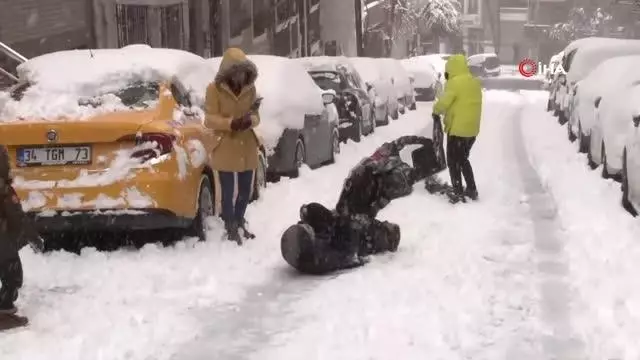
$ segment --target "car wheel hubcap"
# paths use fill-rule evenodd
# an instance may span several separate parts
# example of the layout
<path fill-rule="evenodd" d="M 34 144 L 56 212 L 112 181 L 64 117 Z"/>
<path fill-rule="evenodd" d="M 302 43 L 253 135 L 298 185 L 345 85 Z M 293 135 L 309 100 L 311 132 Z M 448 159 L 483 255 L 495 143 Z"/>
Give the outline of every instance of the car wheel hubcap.
<path fill-rule="evenodd" d="M 340 152 L 340 148 L 338 136 L 335 134 L 334 133 L 333 140 L 333 144 L 332 142 L 333 149 L 333 153 L 335 154 L 339 154 Z"/>
<path fill-rule="evenodd" d="M 213 201 L 211 191 L 209 187 L 203 187 L 203 190 L 200 196 L 200 220 L 202 228 L 202 233 L 204 234 L 208 231 L 207 220 L 208 218 L 214 216 Z"/>
<path fill-rule="evenodd" d="M 302 145 L 299 144 L 297 147 L 296 154 L 296 168 L 300 168 L 301 167 L 304 160 L 303 150 Z"/>

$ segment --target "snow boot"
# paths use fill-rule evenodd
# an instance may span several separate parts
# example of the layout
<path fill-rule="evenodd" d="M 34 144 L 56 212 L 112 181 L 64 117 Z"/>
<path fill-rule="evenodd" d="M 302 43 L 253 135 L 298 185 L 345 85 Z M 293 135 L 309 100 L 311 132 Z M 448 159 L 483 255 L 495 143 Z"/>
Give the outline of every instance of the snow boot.
<path fill-rule="evenodd" d="M 239 229 L 241 229 L 243 233 L 244 238 L 247 239 L 255 239 L 256 237 L 256 235 L 248 230 L 247 227 L 247 221 L 244 219 L 242 219 L 239 223 Z"/>
<path fill-rule="evenodd" d="M 0 317 L 0 331 L 3 331 L 26 326 L 29 322 L 27 317 L 17 315 L 13 314 L 2 314 Z"/>
<path fill-rule="evenodd" d="M 478 199 L 478 192 L 477 190 L 473 190 L 465 189 L 464 194 L 464 195 L 473 201 L 477 201 Z"/>
<path fill-rule="evenodd" d="M 238 224 L 234 222 L 232 222 L 225 224 L 225 225 L 227 240 L 236 242 L 239 246 L 243 245 L 243 243 L 242 239 L 239 234 L 239 228 Z"/>
<path fill-rule="evenodd" d="M 464 195 L 458 192 L 450 191 L 452 192 L 447 192 L 447 195 L 451 204 L 456 204 L 460 202 L 465 203 L 466 203 L 466 199 L 465 199 Z"/>
<path fill-rule="evenodd" d="M 5 315 L 13 315 L 17 313 L 17 308 L 12 304 L 8 304 L 10 305 L 4 305 L 0 306 L 0 316 Z"/>

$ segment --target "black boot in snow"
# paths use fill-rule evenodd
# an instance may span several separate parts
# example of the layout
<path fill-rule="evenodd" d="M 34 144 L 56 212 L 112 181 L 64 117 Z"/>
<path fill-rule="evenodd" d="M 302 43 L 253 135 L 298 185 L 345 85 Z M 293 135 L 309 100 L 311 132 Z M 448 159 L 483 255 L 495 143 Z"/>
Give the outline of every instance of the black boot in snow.
<path fill-rule="evenodd" d="M 450 191 L 452 192 L 447 192 L 447 195 L 451 204 L 456 204 L 460 202 L 466 203 L 466 200 L 463 194 L 460 192 Z"/>
<path fill-rule="evenodd" d="M 239 228 L 237 223 L 233 222 L 234 223 L 229 223 L 225 225 L 227 237 L 227 240 L 236 242 L 239 245 L 243 245 L 243 241 L 238 232 Z"/>
<path fill-rule="evenodd" d="M 465 189 L 464 194 L 465 196 L 469 198 L 473 201 L 477 201 L 478 199 L 478 194 L 477 190 L 473 190 Z"/>
<path fill-rule="evenodd" d="M 17 308 L 12 304 L 3 305 L 5 304 L 1 305 L 0 306 L 0 315 L 13 315 L 17 313 Z"/>
<path fill-rule="evenodd" d="M 242 230 L 244 238 L 247 239 L 254 239 L 256 238 L 255 234 L 254 234 L 247 229 L 247 223 L 245 219 L 242 219 L 239 223 L 239 228 Z"/>

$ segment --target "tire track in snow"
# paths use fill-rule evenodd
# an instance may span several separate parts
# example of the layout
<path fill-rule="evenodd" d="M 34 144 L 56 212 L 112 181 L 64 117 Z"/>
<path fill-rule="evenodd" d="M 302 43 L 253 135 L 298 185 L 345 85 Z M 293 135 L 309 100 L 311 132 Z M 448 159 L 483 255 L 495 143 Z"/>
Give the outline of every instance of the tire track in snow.
<path fill-rule="evenodd" d="M 583 345 L 574 335 L 571 325 L 571 292 L 567 279 L 569 272 L 568 260 L 564 250 L 564 241 L 561 236 L 560 221 L 555 201 L 551 194 L 546 190 L 539 175 L 531 163 L 527 151 L 522 126 L 523 117 L 522 112 L 527 110 L 525 98 L 514 120 L 513 133 L 514 150 L 519 170 L 527 196 L 530 214 L 533 221 L 534 241 L 538 272 L 540 277 L 541 310 L 543 324 L 547 327 L 541 335 L 542 344 L 546 359 L 561 360 L 585 359 Z"/>

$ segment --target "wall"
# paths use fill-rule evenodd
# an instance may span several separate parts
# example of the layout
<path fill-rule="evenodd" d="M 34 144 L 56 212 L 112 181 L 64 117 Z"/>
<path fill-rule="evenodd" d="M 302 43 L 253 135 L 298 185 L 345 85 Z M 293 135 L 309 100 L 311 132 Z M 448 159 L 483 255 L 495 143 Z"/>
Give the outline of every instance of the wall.
<path fill-rule="evenodd" d="M 65 49 L 71 49 L 81 47 L 91 47 L 93 43 L 93 32 L 91 26 L 91 9 L 90 2 L 85 0 L 3 0 L 0 6 L 0 40 L 11 46 L 28 58 L 48 52 Z"/>

